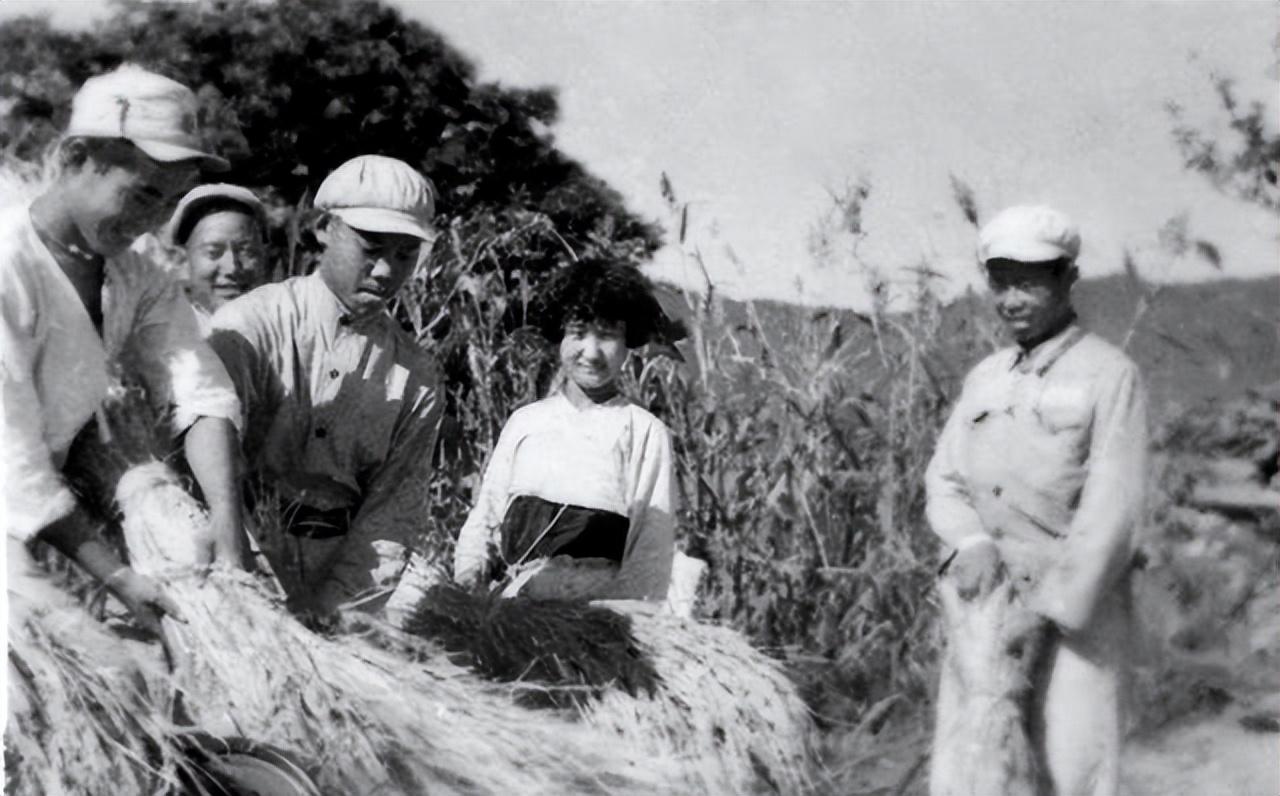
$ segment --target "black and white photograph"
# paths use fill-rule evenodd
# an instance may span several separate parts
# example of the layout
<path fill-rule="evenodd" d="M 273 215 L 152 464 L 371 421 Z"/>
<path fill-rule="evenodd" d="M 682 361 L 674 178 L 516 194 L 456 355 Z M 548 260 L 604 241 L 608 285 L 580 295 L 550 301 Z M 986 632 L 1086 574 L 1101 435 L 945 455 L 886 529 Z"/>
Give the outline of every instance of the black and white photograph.
<path fill-rule="evenodd" d="M 5 525 L 3 793 L 18 796 L 1280 796 L 1280 6 L 1271 0 L 0 0 L 0 517 Z"/>

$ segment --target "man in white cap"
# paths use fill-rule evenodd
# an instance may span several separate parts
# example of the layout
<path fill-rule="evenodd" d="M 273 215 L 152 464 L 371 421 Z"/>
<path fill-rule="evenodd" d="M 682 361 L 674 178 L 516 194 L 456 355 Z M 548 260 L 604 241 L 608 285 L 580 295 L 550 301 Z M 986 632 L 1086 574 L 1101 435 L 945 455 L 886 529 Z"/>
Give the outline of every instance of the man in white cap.
<path fill-rule="evenodd" d="M 1057 796 L 1103 796 L 1116 793 L 1121 735 L 1121 683 L 1128 630 L 1128 576 L 1143 508 L 1147 470 L 1146 397 L 1138 369 L 1125 354 L 1077 325 L 1070 298 L 1081 241 L 1077 229 L 1064 214 L 1044 206 L 1017 206 L 999 213 L 980 231 L 979 252 L 1000 315 L 1016 344 L 985 359 L 971 372 L 941 436 L 926 476 L 928 521 L 951 551 L 939 587 L 974 605 L 1000 584 L 1009 584 L 1020 616 L 1010 623 L 1039 638 L 1044 652 L 1029 724 Z M 944 663 L 939 703 L 964 699 L 964 687 Z M 935 767 L 934 793 L 954 793 L 941 778 Z"/>
<path fill-rule="evenodd" d="M 434 189 L 429 181 L 403 161 L 369 154 L 344 163 L 325 179 L 316 195 L 316 236 L 324 248 L 315 273 L 260 287 L 222 306 L 213 317 L 210 342 L 228 368 L 246 412 L 245 456 L 251 470 L 278 493 L 284 533 L 260 528 L 259 543 L 297 610 L 325 615 L 344 603 L 359 602 L 364 609 L 378 609 L 398 580 L 425 519 L 432 455 L 445 400 L 435 364 L 389 314 L 387 306 L 433 243 Z"/>
<path fill-rule="evenodd" d="M 242 548 L 238 490 L 233 466 L 240 409 L 233 387 L 216 355 L 201 340 L 190 305 L 158 265 L 130 248 L 139 235 L 161 224 L 203 168 L 224 169 L 227 162 L 202 150 L 195 126 L 196 98 L 188 88 L 168 79 L 129 65 L 87 81 L 74 98 L 70 122 L 58 151 L 60 169 L 50 185 L 30 203 L 16 203 L 0 211 L 0 374 L 3 382 L 4 494 L 11 574 L 33 564 L 27 547 L 36 540 L 47 542 L 104 582 L 145 623 L 166 606 L 154 584 L 123 565 L 95 534 L 98 519 L 73 493 L 62 474 L 72 443 L 106 398 L 112 368 L 144 383 L 156 408 L 169 417 L 173 437 L 183 436 L 186 456 L 214 519 L 209 538 L 196 541 L 198 563 L 239 563 Z"/>
<path fill-rule="evenodd" d="M 199 186 L 187 193 L 179 203 L 165 229 L 165 242 L 185 254 L 186 289 L 204 331 L 207 331 L 212 312 L 225 303 L 242 295 L 267 280 L 267 220 L 265 207 L 252 191 L 240 186 L 220 183 Z"/>

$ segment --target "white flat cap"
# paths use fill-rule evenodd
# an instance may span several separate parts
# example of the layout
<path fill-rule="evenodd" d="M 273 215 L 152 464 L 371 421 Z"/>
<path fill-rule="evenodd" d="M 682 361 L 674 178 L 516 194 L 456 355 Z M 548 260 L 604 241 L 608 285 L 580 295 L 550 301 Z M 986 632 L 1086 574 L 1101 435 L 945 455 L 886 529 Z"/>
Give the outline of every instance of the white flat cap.
<path fill-rule="evenodd" d="M 169 242 L 180 246 L 185 245 L 195 225 L 194 217 L 200 209 L 213 203 L 228 202 L 241 206 L 258 223 L 260 232 L 264 237 L 268 230 L 268 225 L 265 207 L 257 196 L 247 188 L 231 184 L 220 183 L 197 186 L 181 198 L 164 231 L 164 235 Z"/>
<path fill-rule="evenodd" d="M 211 171 L 225 171 L 229 165 L 225 159 L 204 151 L 197 130 L 198 103 L 192 91 L 178 82 L 125 63 L 113 71 L 87 79 L 73 99 L 72 110 L 66 136 L 128 139 L 152 159 L 162 162 L 198 161 L 200 166 Z"/>
<path fill-rule="evenodd" d="M 430 244 L 438 236 L 432 224 L 435 211 L 435 188 L 428 179 L 403 161 L 379 155 L 364 155 L 350 160 L 335 169 L 322 183 L 315 196 L 314 205 L 335 215 L 353 228 L 371 232 L 407 234 L 418 237 Z"/>
<path fill-rule="evenodd" d="M 995 259 L 1004 259 L 1027 263 L 1048 262 L 1064 259 L 1074 261 L 1078 256 L 1081 245 L 1081 237 L 1076 225 L 1065 214 L 1046 206 L 1023 205 L 1008 208 L 1000 212 L 983 227 L 979 234 L 978 257 L 983 264 Z"/>

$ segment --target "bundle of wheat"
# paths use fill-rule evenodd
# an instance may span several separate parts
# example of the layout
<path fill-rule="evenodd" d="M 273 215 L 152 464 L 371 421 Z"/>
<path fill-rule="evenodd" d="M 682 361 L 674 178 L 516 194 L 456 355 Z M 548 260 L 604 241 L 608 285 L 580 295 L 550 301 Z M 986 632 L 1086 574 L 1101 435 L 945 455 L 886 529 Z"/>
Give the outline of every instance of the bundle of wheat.
<path fill-rule="evenodd" d="M 628 616 L 577 600 L 542 600 L 519 596 L 504 598 L 496 590 L 476 594 L 448 581 L 430 587 L 405 626 L 410 634 L 437 640 L 451 653 L 458 653 L 478 673 L 500 682 L 525 681 L 554 687 L 528 690 L 523 699 L 535 705 L 564 706 L 578 704 L 610 687 L 620 688 L 631 694 L 654 694 L 659 679 L 652 663 L 636 643 Z"/>
<path fill-rule="evenodd" d="M 9 619 L 8 719 L 5 730 L 5 760 L 6 794 L 46 794 L 157 793 L 167 785 L 176 785 L 185 760 L 168 719 L 165 672 L 158 656 L 135 655 L 128 641 L 108 630 L 45 578 L 18 571 L 11 560 L 9 583 L 10 614 Z"/>
<path fill-rule="evenodd" d="M 179 704 L 159 649 L 103 625 L 78 606 L 58 603 L 59 590 L 50 587 L 37 608 L 13 611 L 9 635 L 9 719 L 6 725 L 6 794 L 94 796 L 105 793 L 185 794 L 189 796 L 232 796 L 236 794 L 269 793 L 273 796 L 319 796 L 294 755 L 235 736 L 215 737 L 168 718 Z"/>
<path fill-rule="evenodd" d="M 168 593 L 183 610 L 186 624 L 166 623 L 186 710 L 192 721 L 207 732 L 250 737 L 321 762 L 307 773 L 326 791 L 346 793 L 546 793 L 649 792 L 671 786 L 675 765 L 557 715 L 521 710 L 508 696 L 445 660 L 433 660 L 430 666 L 417 666 L 356 636 L 324 637 L 309 631 L 248 573 L 216 573 L 202 582 L 187 569 L 168 568 L 163 547 L 178 545 L 196 531 L 201 511 L 167 466 L 155 462 L 130 469 L 117 490 L 126 542 L 132 552 L 162 551 L 154 562 L 135 555 L 136 567 L 164 580 Z"/>
<path fill-rule="evenodd" d="M 633 631 L 662 679 L 652 698 L 634 697 L 614 689 L 583 711 L 586 723 L 630 740 L 648 751 L 684 761 L 686 778 L 702 792 L 746 793 L 751 792 L 802 793 L 812 791 L 813 729 L 809 711 L 779 664 L 751 646 L 739 632 L 664 613 L 651 604 L 619 601 L 599 604 L 631 616 Z"/>
<path fill-rule="evenodd" d="M 516 680 L 532 686 L 523 696 L 535 696 L 542 704 L 576 704 L 585 723 L 602 731 L 603 736 L 624 738 L 634 747 L 677 762 L 681 790 L 715 793 L 763 791 L 798 793 L 811 789 L 811 724 L 807 709 L 777 664 L 753 648 L 739 633 L 663 613 L 651 604 L 627 601 L 588 604 L 582 601 L 472 594 L 454 586 L 436 585 L 429 589 L 405 626 L 408 632 L 440 641 L 483 675 L 505 682 Z M 428 657 L 421 664 L 429 669 L 436 664 Z"/>
<path fill-rule="evenodd" d="M 930 792 L 935 796 L 983 796 L 1000 793 L 1009 796 L 1037 796 L 1052 791 L 1033 739 L 1031 713 L 1035 687 L 1044 659 L 1046 638 L 1008 578 L 989 593 L 966 600 L 960 596 L 950 578 L 939 581 L 939 596 L 948 639 L 942 666 L 933 749 Z"/>

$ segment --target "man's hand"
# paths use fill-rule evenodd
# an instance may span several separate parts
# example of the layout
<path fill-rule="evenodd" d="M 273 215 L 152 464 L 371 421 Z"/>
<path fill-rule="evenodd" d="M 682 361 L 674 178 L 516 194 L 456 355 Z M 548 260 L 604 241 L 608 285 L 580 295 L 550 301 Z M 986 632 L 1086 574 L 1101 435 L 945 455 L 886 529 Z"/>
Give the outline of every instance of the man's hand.
<path fill-rule="evenodd" d="M 210 510 L 210 524 L 207 536 L 196 540 L 196 570 L 206 576 L 211 567 L 245 568 L 245 530 L 241 515 L 242 498 L 239 477 L 244 468 L 235 427 L 227 419 L 214 417 L 199 417 L 184 436 L 184 449 L 187 461 Z"/>
<path fill-rule="evenodd" d="M 197 540 L 196 559 L 196 570 L 205 576 L 214 567 L 231 569 L 246 568 L 245 549 L 245 533 L 239 518 L 232 513 L 214 510 L 211 514 L 208 532 Z"/>
<path fill-rule="evenodd" d="M 126 566 L 119 569 L 105 580 L 106 587 L 127 607 L 137 623 L 144 629 L 157 635 L 161 634 L 162 627 L 161 622 L 162 617 L 167 616 L 181 622 L 185 622 L 176 604 L 165 594 L 155 582 Z"/>
<path fill-rule="evenodd" d="M 1043 646 L 1056 635 L 1056 626 L 1049 620 L 1038 613 L 1024 606 L 1019 602 L 1016 609 L 1007 614 L 1002 632 L 1006 654 L 1019 658 L 1038 655 Z"/>
<path fill-rule="evenodd" d="M 988 594 L 1000 582 L 1004 575 L 1004 568 L 998 549 L 992 540 L 984 539 L 961 547 L 957 552 L 947 568 L 946 575 L 952 579 L 960 597 L 966 601 Z"/>

